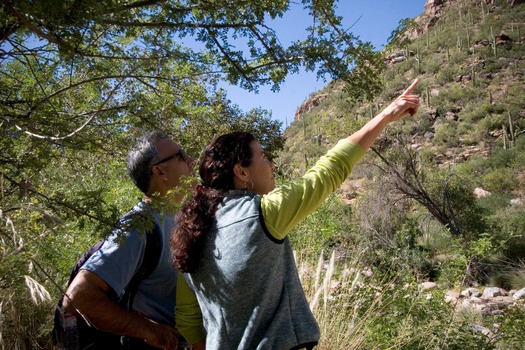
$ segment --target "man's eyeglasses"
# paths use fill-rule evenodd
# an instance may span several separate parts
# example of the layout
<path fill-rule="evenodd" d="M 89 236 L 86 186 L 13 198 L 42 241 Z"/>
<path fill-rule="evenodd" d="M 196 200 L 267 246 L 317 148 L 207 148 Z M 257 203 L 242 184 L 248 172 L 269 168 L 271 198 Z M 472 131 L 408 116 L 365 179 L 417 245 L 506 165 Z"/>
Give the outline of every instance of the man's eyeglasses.
<path fill-rule="evenodd" d="M 178 158 L 182 160 L 183 161 L 187 161 L 188 159 L 188 157 L 185 151 L 181 148 L 180 150 L 175 153 L 153 164 L 152 166 L 158 165 L 174 158 Z"/>

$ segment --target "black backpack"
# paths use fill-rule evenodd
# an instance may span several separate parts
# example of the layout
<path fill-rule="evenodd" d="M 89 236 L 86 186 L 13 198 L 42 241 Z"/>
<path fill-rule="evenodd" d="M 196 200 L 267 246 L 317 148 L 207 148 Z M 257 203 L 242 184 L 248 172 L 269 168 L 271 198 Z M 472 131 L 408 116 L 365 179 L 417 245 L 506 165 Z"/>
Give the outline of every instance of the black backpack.
<path fill-rule="evenodd" d="M 138 349 L 149 348 L 144 341 L 140 340 L 104 332 L 99 330 L 85 321 L 81 315 L 76 317 L 76 336 L 78 335 L 73 344 L 70 343 L 68 336 L 64 327 L 64 321 L 62 311 L 62 304 L 64 296 L 62 296 L 55 307 L 54 326 L 52 333 L 53 344 L 58 345 L 60 349 L 69 350 L 78 350 L 87 349 L 100 350 L 105 349 L 109 350 L 120 349 Z M 115 301 L 128 310 L 132 310 L 133 300 L 140 284 L 142 280 L 152 273 L 158 264 L 161 250 L 161 244 L 162 240 L 160 230 L 156 222 L 152 230 L 143 233 L 147 236 L 143 260 L 139 269 L 127 286 L 123 295 L 119 300 L 116 296 L 116 292 L 112 297 Z M 69 286 L 84 264 L 103 244 L 105 239 L 99 241 L 89 248 L 77 261 L 72 269 L 68 283 Z M 133 215 L 141 215 L 131 210 L 120 218 L 119 223 Z"/>

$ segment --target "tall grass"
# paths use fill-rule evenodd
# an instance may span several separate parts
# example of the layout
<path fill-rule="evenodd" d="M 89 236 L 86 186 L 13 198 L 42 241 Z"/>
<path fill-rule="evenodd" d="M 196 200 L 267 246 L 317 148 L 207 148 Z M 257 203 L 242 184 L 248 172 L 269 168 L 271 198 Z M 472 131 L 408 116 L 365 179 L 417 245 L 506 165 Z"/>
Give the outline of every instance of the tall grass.
<path fill-rule="evenodd" d="M 445 292 L 441 290 L 426 291 L 408 275 L 406 271 L 401 271 L 393 277 L 386 277 L 372 272 L 361 265 L 360 256 L 356 256 L 349 260 L 337 262 L 334 251 L 328 260 L 322 252 L 317 262 L 299 261 L 301 279 L 312 310 L 321 328 L 321 338 L 317 349 L 437 349 L 507 349 L 508 338 L 512 339 L 514 344 L 525 345 L 521 340 L 517 340 L 518 334 L 498 334 L 498 327 L 523 321 L 522 315 L 515 319 L 502 320 L 496 325 L 481 320 L 481 316 L 474 317 L 470 314 L 456 311 L 454 303 L 448 303 L 445 299 Z"/>

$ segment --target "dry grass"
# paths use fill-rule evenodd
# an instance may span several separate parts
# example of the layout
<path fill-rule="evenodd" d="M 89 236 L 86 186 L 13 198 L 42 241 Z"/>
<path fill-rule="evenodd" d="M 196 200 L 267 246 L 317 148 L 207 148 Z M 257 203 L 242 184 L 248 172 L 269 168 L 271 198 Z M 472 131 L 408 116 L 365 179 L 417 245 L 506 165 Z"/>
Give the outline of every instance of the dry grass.
<path fill-rule="evenodd" d="M 381 306 L 381 293 L 378 292 L 374 302 L 371 306 L 368 313 L 363 318 L 359 313 L 360 303 L 350 299 L 356 288 L 362 281 L 363 274 L 358 267 L 358 258 L 341 266 L 336 265 L 335 253 L 333 251 L 327 264 L 325 262 L 324 253 L 320 254 L 313 279 L 303 262 L 300 270 L 304 288 L 310 303 L 310 307 L 319 323 L 322 337 L 317 349 L 360 349 L 367 336 L 370 323 L 376 321 L 377 311 Z"/>
<path fill-rule="evenodd" d="M 308 269 L 305 262 L 298 263 L 305 293 L 310 301 L 310 306 L 319 324 L 321 331 L 321 337 L 317 350 L 338 349 L 352 350 L 377 348 L 382 349 L 450 349 L 448 344 L 457 341 L 449 337 L 462 337 L 456 332 L 461 321 L 454 318 L 453 308 L 445 308 L 444 295 L 438 294 L 434 296 L 413 284 L 399 285 L 398 278 L 382 279 L 361 268 L 358 255 L 348 262 L 337 263 L 333 252 L 328 262 L 321 252 L 314 275 L 313 268 Z"/>

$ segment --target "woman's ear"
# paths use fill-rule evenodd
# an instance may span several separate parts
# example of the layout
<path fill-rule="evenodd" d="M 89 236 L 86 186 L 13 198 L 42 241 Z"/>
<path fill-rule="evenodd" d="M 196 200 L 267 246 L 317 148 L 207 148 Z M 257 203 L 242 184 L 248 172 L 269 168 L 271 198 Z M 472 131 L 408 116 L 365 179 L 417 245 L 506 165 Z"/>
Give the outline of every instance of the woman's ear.
<path fill-rule="evenodd" d="M 243 167 L 239 164 L 235 164 L 233 168 L 234 176 L 237 178 L 242 181 L 247 181 L 247 174 L 245 168 Z"/>

